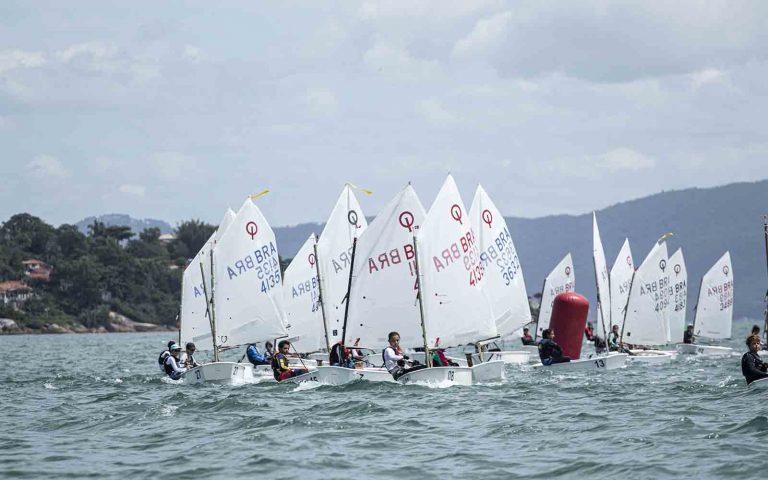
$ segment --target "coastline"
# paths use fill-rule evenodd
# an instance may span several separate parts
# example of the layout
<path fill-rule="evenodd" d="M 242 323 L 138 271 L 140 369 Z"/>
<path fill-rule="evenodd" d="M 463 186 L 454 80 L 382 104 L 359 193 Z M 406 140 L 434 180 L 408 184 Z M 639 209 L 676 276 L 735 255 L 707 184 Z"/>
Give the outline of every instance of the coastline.
<path fill-rule="evenodd" d="M 61 324 L 53 322 L 44 324 L 40 327 L 34 328 L 18 324 L 18 323 L 11 319 L 0 319 L 0 335 L 56 334 L 89 333 L 128 333 L 151 332 L 165 332 L 178 331 L 178 326 L 161 325 L 134 321 L 129 318 L 114 312 L 110 312 L 107 321 L 102 325 L 94 327 L 87 327 L 81 323 Z"/>

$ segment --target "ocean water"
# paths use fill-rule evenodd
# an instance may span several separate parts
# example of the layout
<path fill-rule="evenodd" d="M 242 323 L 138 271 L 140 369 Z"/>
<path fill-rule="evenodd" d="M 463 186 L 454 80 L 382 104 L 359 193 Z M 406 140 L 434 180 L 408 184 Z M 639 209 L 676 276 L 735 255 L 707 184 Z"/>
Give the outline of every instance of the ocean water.
<path fill-rule="evenodd" d="M 266 383 L 238 386 L 174 384 L 163 379 L 155 360 L 172 334 L 0 336 L 0 478 L 156 478 L 169 475 L 179 478 L 293 478 L 297 479 L 434 478 L 762 478 L 768 422 L 765 391 L 748 391 L 740 371 L 740 356 L 745 350 L 743 339 L 754 322 L 735 322 L 732 342 L 739 356 L 721 360 L 685 359 L 661 366 L 634 366 L 602 374 L 558 375 L 509 367 L 505 383 L 440 389 L 414 385 L 356 383 L 340 387 Z"/>

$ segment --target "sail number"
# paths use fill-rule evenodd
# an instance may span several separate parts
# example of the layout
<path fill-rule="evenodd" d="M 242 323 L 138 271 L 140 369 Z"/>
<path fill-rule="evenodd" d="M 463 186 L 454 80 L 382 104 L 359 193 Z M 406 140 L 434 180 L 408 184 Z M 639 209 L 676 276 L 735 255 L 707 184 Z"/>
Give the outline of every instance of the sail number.
<path fill-rule="evenodd" d="M 599 360 L 594 360 L 594 362 L 593 362 L 596 368 L 605 368 L 605 361 L 602 359 L 597 359 Z"/>
<path fill-rule="evenodd" d="M 195 370 L 195 376 L 197 380 L 201 380 L 202 378 L 201 370 L 200 369 L 196 369 L 198 370 Z"/>
<path fill-rule="evenodd" d="M 448 380 L 453 381 L 455 376 L 455 372 L 453 370 L 449 370 L 447 373 L 447 376 Z"/>

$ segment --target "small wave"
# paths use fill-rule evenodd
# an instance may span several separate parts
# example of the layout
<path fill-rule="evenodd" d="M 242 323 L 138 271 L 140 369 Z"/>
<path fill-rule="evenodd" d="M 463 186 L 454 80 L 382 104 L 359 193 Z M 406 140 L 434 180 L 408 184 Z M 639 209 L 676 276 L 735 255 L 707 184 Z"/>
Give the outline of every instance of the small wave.
<path fill-rule="evenodd" d="M 161 413 L 160 411 L 161 416 L 170 417 L 170 416 L 174 416 L 179 406 L 173 405 L 163 405 L 161 408 Z"/>
<path fill-rule="evenodd" d="M 44 388 L 50 390 L 56 390 L 59 389 L 52 384 L 53 383 L 48 382 L 47 381 L 44 385 Z"/>
<path fill-rule="evenodd" d="M 753 433 L 768 434 L 768 417 L 762 415 L 758 415 L 743 423 L 725 430 L 727 433 Z"/>

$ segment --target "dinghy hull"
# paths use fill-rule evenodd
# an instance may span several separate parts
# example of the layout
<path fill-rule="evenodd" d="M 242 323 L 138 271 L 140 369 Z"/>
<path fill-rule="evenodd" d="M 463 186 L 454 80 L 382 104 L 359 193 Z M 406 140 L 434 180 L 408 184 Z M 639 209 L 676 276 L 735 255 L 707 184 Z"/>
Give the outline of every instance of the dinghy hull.
<path fill-rule="evenodd" d="M 708 345 L 692 344 L 677 344 L 677 353 L 684 355 L 696 355 L 704 357 L 728 357 L 732 355 L 733 349 L 729 347 L 712 346 Z"/>
<path fill-rule="evenodd" d="M 629 363 L 648 364 L 657 364 L 668 363 L 675 359 L 675 355 L 668 352 L 664 352 L 656 350 L 630 350 L 633 355 L 628 356 L 627 360 Z"/>
<path fill-rule="evenodd" d="M 546 366 L 541 364 L 533 366 L 535 368 L 560 373 L 585 372 L 594 371 L 598 372 L 623 368 L 626 366 L 627 359 L 628 355 L 622 353 L 606 356 L 598 356 L 590 358 L 574 360 L 570 362 L 554 364 Z"/>
<path fill-rule="evenodd" d="M 473 380 L 472 369 L 469 367 L 432 367 L 407 373 L 399 377 L 398 381 L 404 384 L 420 384 L 446 386 L 459 385 L 471 385 Z"/>
<path fill-rule="evenodd" d="M 513 350 L 511 351 L 505 351 L 483 352 L 483 358 L 482 362 L 501 361 L 506 364 L 517 365 L 528 364 L 531 355 L 530 351 L 524 350 Z M 477 365 L 481 362 L 479 354 L 472 354 L 473 364 Z M 538 351 L 535 352 L 536 358 L 538 360 Z"/>
<path fill-rule="evenodd" d="M 296 383 L 315 382 L 328 385 L 341 385 L 356 381 L 363 380 L 375 382 L 387 382 L 394 383 L 392 376 L 384 369 L 373 368 L 367 369 L 355 369 L 333 366 L 320 366 L 315 369 L 307 373 L 284 380 L 279 383 Z"/>
<path fill-rule="evenodd" d="M 243 364 L 232 362 L 216 362 L 212 363 L 204 364 L 187 371 L 182 377 L 185 383 L 195 384 L 204 383 L 215 383 L 236 385 L 240 384 L 251 383 L 254 381 L 253 371 L 250 364 Z"/>
<path fill-rule="evenodd" d="M 494 360 L 476 364 L 470 367 L 472 374 L 472 383 L 498 382 L 503 381 L 505 377 L 505 362 L 501 360 Z"/>

